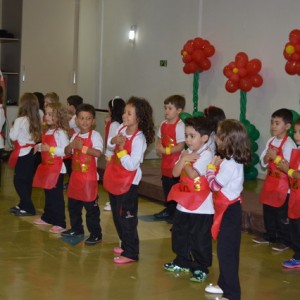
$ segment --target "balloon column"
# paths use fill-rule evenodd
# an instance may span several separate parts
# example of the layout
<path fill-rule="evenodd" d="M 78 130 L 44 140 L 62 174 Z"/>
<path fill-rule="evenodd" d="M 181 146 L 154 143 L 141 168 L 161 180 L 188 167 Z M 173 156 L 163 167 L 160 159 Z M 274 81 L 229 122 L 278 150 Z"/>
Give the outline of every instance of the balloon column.
<path fill-rule="evenodd" d="M 247 93 L 254 87 L 260 87 L 263 82 L 263 78 L 259 73 L 262 65 L 260 59 L 255 59 L 249 60 L 247 54 L 243 52 L 238 52 L 235 57 L 235 61 L 231 62 L 223 68 L 223 73 L 228 79 L 225 85 L 226 90 L 231 93 L 233 93 L 240 89 L 240 121 L 245 125 L 251 143 L 252 159 L 251 164 L 245 167 L 245 179 L 254 179 L 258 176 L 258 172 L 255 166 L 259 161 L 259 156 L 255 153 L 258 149 L 258 145 L 255 141 L 259 138 L 260 134 L 256 127 L 252 124 L 246 119 Z"/>
<path fill-rule="evenodd" d="M 290 32 L 289 37 L 289 42 L 286 43 L 284 49 L 283 54 L 285 58 L 287 61 L 285 67 L 285 71 L 290 75 L 299 75 L 300 77 L 300 30 L 296 29 L 295 29 Z"/>
<path fill-rule="evenodd" d="M 215 52 L 214 46 L 210 44 L 210 42 L 206 40 L 199 37 L 196 37 L 195 39 L 187 41 L 181 50 L 182 60 L 185 64 L 183 68 L 184 73 L 189 74 L 194 74 L 193 83 L 193 116 L 203 115 L 203 113 L 198 111 L 198 99 L 199 77 L 199 73 L 209 70 L 211 66 L 211 61 L 210 63 L 209 57 L 213 56 Z M 186 118 L 186 113 L 181 114 L 181 118 Z"/>

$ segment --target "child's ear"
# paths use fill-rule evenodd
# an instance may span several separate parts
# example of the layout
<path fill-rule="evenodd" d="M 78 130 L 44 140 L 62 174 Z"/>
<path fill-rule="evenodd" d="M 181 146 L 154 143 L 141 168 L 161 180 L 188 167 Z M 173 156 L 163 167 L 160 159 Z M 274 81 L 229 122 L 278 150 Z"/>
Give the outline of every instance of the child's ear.
<path fill-rule="evenodd" d="M 94 118 L 92 124 L 94 126 L 96 126 L 96 118 Z"/>
<path fill-rule="evenodd" d="M 206 135 L 202 135 L 201 138 L 204 143 L 206 143 L 208 141 L 209 137 L 209 136 L 205 134 Z"/>
<path fill-rule="evenodd" d="M 285 126 L 286 130 L 289 130 L 291 128 L 292 124 L 291 123 L 287 123 Z"/>

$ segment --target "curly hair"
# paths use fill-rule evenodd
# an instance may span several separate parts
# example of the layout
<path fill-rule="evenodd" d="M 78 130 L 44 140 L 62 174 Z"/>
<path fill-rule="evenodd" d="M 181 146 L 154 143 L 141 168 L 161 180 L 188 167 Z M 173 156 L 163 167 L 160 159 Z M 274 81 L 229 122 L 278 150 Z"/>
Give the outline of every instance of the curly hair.
<path fill-rule="evenodd" d="M 18 117 L 27 117 L 29 122 L 29 131 L 34 142 L 39 142 L 41 137 L 42 127 L 41 119 L 39 113 L 39 103 L 37 97 L 32 93 L 24 93 L 20 98 L 19 104 L 20 103 L 18 114 Z"/>
<path fill-rule="evenodd" d="M 247 131 L 244 125 L 240 122 L 236 120 L 232 119 L 225 119 L 219 123 L 216 135 L 217 150 L 220 155 L 228 160 L 232 158 L 238 163 L 244 164 L 248 164 L 251 160 L 251 155 L 250 142 L 248 136 Z"/>
<path fill-rule="evenodd" d="M 147 100 L 143 98 L 140 98 L 132 96 L 127 102 L 126 104 L 129 104 L 136 108 L 135 109 L 135 110 L 138 123 L 138 127 L 143 133 L 146 139 L 147 145 L 152 144 L 150 143 L 154 142 L 155 136 L 155 129 L 153 119 L 153 110 L 151 106 Z"/>
<path fill-rule="evenodd" d="M 70 130 L 68 118 L 68 112 L 66 106 L 59 102 L 55 103 L 50 103 L 46 105 L 45 109 L 49 107 L 50 108 L 52 109 L 52 113 L 57 119 L 56 128 L 59 128 L 65 130 L 67 133 Z M 49 126 L 46 124 L 44 128 L 45 132 L 49 129 Z"/>

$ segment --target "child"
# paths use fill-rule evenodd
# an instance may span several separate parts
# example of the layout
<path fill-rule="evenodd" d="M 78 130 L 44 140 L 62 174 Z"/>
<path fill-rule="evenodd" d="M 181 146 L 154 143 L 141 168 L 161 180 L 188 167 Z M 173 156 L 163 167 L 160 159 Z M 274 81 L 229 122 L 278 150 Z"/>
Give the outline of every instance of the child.
<path fill-rule="evenodd" d="M 146 99 L 131 97 L 126 104 L 123 116 L 123 123 L 120 127 L 116 136 L 108 140 L 108 144 L 111 148 L 115 144 L 115 151 L 105 170 L 103 181 L 103 185 L 109 193 L 109 197 L 114 221 L 118 235 L 121 241 L 121 248 L 114 248 L 114 252 L 121 256 L 115 257 L 114 262 L 118 264 L 130 263 L 139 259 L 139 240 L 137 228 L 138 220 L 137 214 L 138 206 L 138 185 L 142 176 L 140 165 L 143 160 L 143 156 L 147 146 L 153 142 L 155 134 L 154 125 L 152 118 L 152 108 Z"/>
<path fill-rule="evenodd" d="M 161 165 L 162 183 L 165 199 L 165 209 L 158 213 L 153 214 L 155 219 L 165 219 L 171 224 L 176 208 L 176 201 L 167 201 L 168 194 L 174 184 L 179 183 L 179 177 L 173 177 L 172 171 L 175 164 L 179 158 L 181 152 L 185 145 L 184 140 L 185 140 L 184 133 L 184 124 L 178 115 L 184 110 L 185 104 L 185 98 L 179 95 L 173 95 L 164 100 L 165 119 L 161 124 L 157 134 L 156 152 L 162 156 Z"/>
<path fill-rule="evenodd" d="M 4 125 L 6 120 L 5 115 L 5 113 L 3 105 L 3 89 L 1 85 L 0 88 L 0 162 L 2 158 L 3 148 L 4 150 L 4 144 L 5 132 L 3 130 Z"/>
<path fill-rule="evenodd" d="M 211 121 L 212 128 L 212 132 L 207 143 L 213 154 L 214 152 L 214 155 L 216 151 L 215 136 L 217 129 L 218 123 L 226 118 L 224 111 L 220 108 L 214 106 L 210 106 L 204 110 L 204 113 L 207 118 Z"/>
<path fill-rule="evenodd" d="M 74 134 L 70 140 L 70 144 L 65 149 L 65 155 L 72 155 L 72 171 L 67 192 L 69 200 L 68 205 L 71 227 L 72 228 L 60 234 L 64 237 L 80 237 L 84 236 L 84 229 L 82 223 L 82 208 L 84 207 L 86 211 L 86 223 L 90 234 L 89 238 L 85 240 L 85 245 L 94 245 L 102 241 L 102 230 L 100 224 L 100 210 L 98 204 L 98 183 L 97 160 L 101 155 L 103 151 L 103 140 L 99 133 L 92 129 L 96 121 L 95 117 L 96 115 L 95 108 L 89 104 L 81 104 L 76 111 L 76 119 L 80 132 Z"/>
<path fill-rule="evenodd" d="M 109 161 L 114 152 L 114 147 L 109 147 L 107 144 L 107 140 L 110 139 L 115 136 L 119 127 L 122 122 L 122 117 L 124 110 L 125 106 L 125 102 L 122 98 L 118 97 L 113 98 L 115 99 L 110 100 L 108 104 L 109 108 L 109 116 L 110 114 L 109 122 L 106 122 L 105 127 L 105 143 L 106 147 L 105 156 L 106 160 Z M 110 202 L 107 202 L 104 208 L 105 211 L 111 211 L 111 207 Z"/>
<path fill-rule="evenodd" d="M 209 293 L 223 293 L 223 299 L 237 300 L 241 300 L 241 292 L 239 278 L 239 256 L 241 237 L 241 223 L 242 219 L 241 202 L 241 193 L 243 189 L 244 174 L 243 172 L 244 168 L 243 164 L 248 164 L 251 160 L 250 144 L 246 130 L 243 124 L 236 120 L 229 119 L 220 122 L 217 129 L 216 138 L 217 151 L 221 156 L 215 156 L 211 163 L 207 167 L 207 171 L 206 175 L 210 188 L 213 193 L 213 197 L 215 212 L 212 230 L 212 235 L 214 239 L 218 238 L 217 249 L 217 254 L 219 262 L 219 272 L 218 286 L 209 285 L 204 290 Z"/>
<path fill-rule="evenodd" d="M 54 103 L 58 103 L 59 101 L 59 96 L 54 92 L 51 92 L 47 93 L 44 97 L 44 108 L 47 104 Z"/>
<path fill-rule="evenodd" d="M 284 108 L 276 111 L 272 114 L 271 125 L 271 132 L 273 137 L 268 140 L 266 147 L 261 156 L 261 163 L 263 167 L 268 167 L 268 171 L 260 196 L 260 202 L 263 203 L 263 213 L 265 229 L 266 231 L 263 237 L 254 237 L 253 242 L 261 244 L 277 243 L 271 248 L 276 251 L 283 251 L 287 249 L 290 243 L 287 214 L 289 193 L 289 184 L 287 174 L 277 169 L 277 165 L 281 159 L 290 161 L 291 151 L 296 148 L 296 146 L 292 139 L 288 136 L 287 132 L 291 127 L 293 116 L 290 110 Z"/>
<path fill-rule="evenodd" d="M 45 131 L 42 137 L 42 144 L 37 145 L 36 149 L 41 152 L 42 162 L 38 167 L 33 180 L 33 186 L 36 187 L 43 188 L 45 192 L 45 204 L 43 216 L 34 220 L 34 223 L 38 225 L 44 225 L 53 224 L 49 231 L 52 233 L 60 233 L 64 231 L 66 227 L 65 216 L 65 208 L 63 188 L 63 180 L 66 169 L 63 162 L 64 150 L 69 143 L 68 133 L 69 129 L 67 110 L 61 103 L 51 103 L 46 105 L 45 110 L 45 123 L 46 121 Z"/>
<path fill-rule="evenodd" d="M 8 163 L 10 167 L 15 169 L 14 174 L 14 185 L 17 193 L 20 198 L 19 204 L 11 208 L 9 211 L 17 216 L 28 216 L 35 215 L 35 208 L 32 202 L 31 196 L 32 188 L 32 182 L 34 174 L 35 161 L 34 156 L 34 147 L 36 142 L 40 141 L 41 135 L 41 124 L 39 116 L 39 106 L 37 98 L 33 93 L 26 93 L 21 96 L 19 103 L 20 104 L 17 118 L 10 129 L 9 137 L 14 143 L 14 149 L 10 156 Z"/>
<path fill-rule="evenodd" d="M 300 151 L 299 147 L 300 143 L 300 118 L 294 123 L 294 139 L 297 145 L 298 145 L 298 149 L 293 149 L 290 160 L 290 164 L 285 160 L 281 160 L 277 167 L 281 170 L 285 172 L 289 176 L 291 192 L 290 195 L 288 208 L 289 226 L 291 241 L 291 247 L 294 252 L 294 254 L 292 258 L 282 263 L 283 267 L 288 268 L 300 268 L 300 200 L 299 188 L 300 172 Z"/>
<path fill-rule="evenodd" d="M 41 120 L 41 122 L 43 121 L 44 117 L 44 113 L 45 113 L 44 109 L 45 103 L 45 98 L 43 94 L 44 93 L 39 92 L 35 92 L 32 94 L 35 94 L 38 99 L 39 105 L 39 112 Z"/>
<path fill-rule="evenodd" d="M 72 95 L 67 98 L 67 107 L 70 117 L 69 122 L 69 126 L 71 130 L 71 137 L 74 133 L 78 133 L 80 130 L 76 122 L 76 110 L 80 104 L 81 105 L 83 103 L 83 99 L 81 96 L 77 95 Z"/>
<path fill-rule="evenodd" d="M 164 269 L 171 272 L 184 271 L 190 270 L 192 273 L 191 281 L 198 282 L 204 282 L 209 272 L 208 267 L 210 267 L 212 262 L 212 244 L 211 229 L 214 211 L 212 199 L 212 195 L 205 176 L 206 170 L 206 166 L 211 162 L 213 155 L 208 146 L 207 142 L 211 133 L 211 125 L 208 119 L 204 117 L 193 117 L 185 120 L 185 141 L 188 149 L 182 152 L 180 158 L 174 167 L 173 172 L 174 177 L 180 176 L 180 183 L 174 185 L 168 195 L 168 199 L 174 199 L 178 203 L 173 221 L 172 236 L 172 248 L 177 257 L 170 263 L 164 264 Z"/>

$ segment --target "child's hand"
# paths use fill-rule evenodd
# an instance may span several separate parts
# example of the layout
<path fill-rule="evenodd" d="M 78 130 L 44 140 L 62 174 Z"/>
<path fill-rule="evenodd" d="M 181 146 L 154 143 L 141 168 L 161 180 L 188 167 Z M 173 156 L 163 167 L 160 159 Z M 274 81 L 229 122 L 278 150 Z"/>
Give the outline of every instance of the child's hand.
<path fill-rule="evenodd" d="M 278 163 L 277 168 L 278 169 L 286 173 L 287 173 L 289 169 L 289 165 L 288 161 L 287 161 L 283 159 Z"/>
<path fill-rule="evenodd" d="M 156 148 L 157 153 L 160 154 L 165 154 L 165 149 L 161 143 L 157 143 Z"/>
<path fill-rule="evenodd" d="M 113 138 L 112 139 L 112 144 L 115 144 L 120 146 L 124 146 L 124 145 L 126 141 L 126 137 L 121 134 L 119 134 Z"/>
<path fill-rule="evenodd" d="M 185 150 L 181 155 L 181 159 L 185 162 L 194 162 L 198 160 L 200 156 L 200 154 L 196 153 L 189 153 L 188 150 Z"/>
<path fill-rule="evenodd" d="M 38 146 L 37 143 L 34 147 L 34 154 L 33 152 L 34 156 L 38 151 Z"/>
<path fill-rule="evenodd" d="M 49 145 L 45 143 L 46 144 L 41 144 L 41 151 L 44 152 L 49 152 L 50 148 L 50 146 Z"/>
<path fill-rule="evenodd" d="M 220 156 L 214 156 L 214 157 L 211 163 L 212 164 L 216 166 L 219 166 L 223 160 Z"/>
<path fill-rule="evenodd" d="M 83 143 L 82 139 L 78 138 L 75 138 L 72 143 L 72 147 L 73 149 L 82 150 L 83 144 Z"/>
<path fill-rule="evenodd" d="M 267 151 L 266 155 L 269 159 L 273 160 L 275 159 L 277 155 L 278 149 L 273 148 L 269 148 Z"/>

